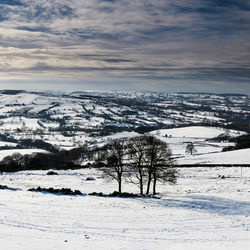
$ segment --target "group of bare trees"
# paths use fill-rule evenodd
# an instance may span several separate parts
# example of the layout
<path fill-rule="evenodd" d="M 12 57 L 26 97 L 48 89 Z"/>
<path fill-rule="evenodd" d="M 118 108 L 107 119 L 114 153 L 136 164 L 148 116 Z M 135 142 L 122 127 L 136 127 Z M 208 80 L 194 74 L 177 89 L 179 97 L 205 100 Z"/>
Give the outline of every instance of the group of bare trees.
<path fill-rule="evenodd" d="M 99 159 L 99 161 L 105 163 L 101 168 L 104 178 L 110 180 L 108 179 L 116 180 L 118 184 L 118 191 L 122 192 L 122 184 L 123 180 L 138 185 L 140 189 L 140 194 L 143 196 L 145 188 L 145 194 L 148 196 L 152 185 L 152 194 L 156 195 L 156 187 L 158 182 L 163 182 L 176 183 L 177 173 L 176 169 L 172 167 L 171 151 L 166 143 L 150 135 L 145 135 L 143 136 L 139 136 L 129 139 L 116 139 L 109 143 L 105 146 Z"/>

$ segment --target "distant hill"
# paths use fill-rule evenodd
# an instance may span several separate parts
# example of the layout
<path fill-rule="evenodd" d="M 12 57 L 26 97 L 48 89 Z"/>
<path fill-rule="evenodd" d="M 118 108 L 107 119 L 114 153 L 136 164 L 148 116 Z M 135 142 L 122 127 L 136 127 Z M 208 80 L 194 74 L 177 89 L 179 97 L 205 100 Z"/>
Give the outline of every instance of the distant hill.
<path fill-rule="evenodd" d="M 48 143 L 55 145 L 60 145 L 61 148 L 68 149 L 81 145 L 87 141 L 92 141 L 101 136 L 107 136 L 116 133 L 129 132 L 146 133 L 154 130 L 176 128 L 190 126 L 196 126 L 217 127 L 245 131 L 249 131 L 250 117 L 250 97 L 243 95 L 224 94 L 222 95 L 207 93 L 173 93 L 173 94 L 149 92 L 126 91 L 108 92 L 88 92 L 82 91 L 70 93 L 52 92 L 33 92 L 18 90 L 0 90 L 0 134 L 4 137 L 6 141 L 16 143 L 20 140 L 31 139 L 43 140 Z"/>

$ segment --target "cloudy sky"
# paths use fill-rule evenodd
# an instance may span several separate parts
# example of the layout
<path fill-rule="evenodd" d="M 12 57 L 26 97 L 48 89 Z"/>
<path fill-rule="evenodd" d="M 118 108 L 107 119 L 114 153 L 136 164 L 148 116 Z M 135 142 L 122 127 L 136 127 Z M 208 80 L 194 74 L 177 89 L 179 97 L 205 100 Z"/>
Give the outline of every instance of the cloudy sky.
<path fill-rule="evenodd" d="M 98 90 L 125 89 L 150 90 L 171 92 L 176 91 L 231 93 L 250 93 L 250 0 L 115 0 L 0 0 L 0 88 L 31 89 L 94 89 Z"/>

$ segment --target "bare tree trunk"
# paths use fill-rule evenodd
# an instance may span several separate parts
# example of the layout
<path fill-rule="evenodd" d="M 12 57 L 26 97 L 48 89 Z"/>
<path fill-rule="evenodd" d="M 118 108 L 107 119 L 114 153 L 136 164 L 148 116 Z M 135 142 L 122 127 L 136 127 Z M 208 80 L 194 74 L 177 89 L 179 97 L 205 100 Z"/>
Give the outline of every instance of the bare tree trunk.
<path fill-rule="evenodd" d="M 148 179 L 147 190 L 146 194 L 149 195 L 150 187 L 152 179 L 152 176 L 153 172 L 152 174 L 153 170 L 153 160 L 151 157 L 151 161 L 148 171 Z"/>
<path fill-rule="evenodd" d="M 154 178 L 153 185 L 153 195 L 156 195 L 156 184 L 157 180 L 158 179 Z"/>
<path fill-rule="evenodd" d="M 156 171 L 156 166 L 154 167 L 153 176 L 153 195 L 157 194 L 156 193 L 156 187 L 157 178 L 156 174 L 157 176 Z"/>
<path fill-rule="evenodd" d="M 121 179 L 119 178 L 118 184 L 119 188 L 118 186 L 119 191 L 117 192 L 121 193 Z"/>
<path fill-rule="evenodd" d="M 148 182 L 147 187 L 146 195 L 149 195 L 150 187 L 151 182 L 152 178 L 151 173 L 150 171 L 148 178 Z"/>
<path fill-rule="evenodd" d="M 139 172 L 139 180 L 140 190 L 140 194 L 143 195 L 143 175 L 142 170 L 140 165 L 139 164 L 140 167 L 138 168 Z"/>
<path fill-rule="evenodd" d="M 140 178 L 140 194 L 143 195 L 143 184 L 142 175 Z"/>

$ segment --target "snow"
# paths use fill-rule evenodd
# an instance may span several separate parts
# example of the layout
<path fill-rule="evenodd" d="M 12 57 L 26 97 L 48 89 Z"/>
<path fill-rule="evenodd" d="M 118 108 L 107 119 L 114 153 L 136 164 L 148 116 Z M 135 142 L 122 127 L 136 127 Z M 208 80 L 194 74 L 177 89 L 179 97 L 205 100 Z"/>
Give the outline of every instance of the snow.
<path fill-rule="evenodd" d="M 67 196 L 44 193 L 28 192 L 27 188 L 40 186 L 45 187 L 68 187 L 86 192 L 112 192 L 116 187 L 116 183 L 106 182 L 100 178 L 100 173 L 93 169 L 58 171 L 59 175 L 47 176 L 45 171 L 27 171 L 0 175 L 0 184 L 20 188 L 18 191 L 0 190 L 0 240 L 2 249 L 15 250 L 33 249 L 40 250 L 61 249 L 156 249 L 173 249 L 177 250 L 188 249 L 192 250 L 209 249 L 245 250 L 250 248 L 250 203 L 249 192 L 250 168 L 244 168 L 242 179 L 240 175 L 240 168 L 186 168 L 180 170 L 180 177 L 176 186 L 160 185 L 161 199 L 147 198 L 108 198 L 88 196 Z M 124 191 L 130 191 L 139 192 L 137 187 L 124 183 Z M 96 181 L 84 181 L 89 176 L 95 177 Z M 227 178 L 223 179 L 217 177 L 223 173 Z"/>
<path fill-rule="evenodd" d="M 8 142 L 4 141 L 0 141 L 0 147 L 6 147 L 4 146 L 12 147 L 16 147 L 17 145 L 17 143 Z"/>
<path fill-rule="evenodd" d="M 41 123 L 43 127 L 50 128 L 57 128 L 61 125 L 57 122 L 45 121 L 40 121 L 40 123 Z"/>
<path fill-rule="evenodd" d="M 12 130 L 19 129 L 24 129 L 22 130 L 28 129 L 32 130 L 41 129 L 40 125 L 38 123 L 38 119 L 33 118 L 31 119 L 25 117 L 21 117 L 15 116 L 17 117 L 11 117 L 3 119 L 0 120 L 0 128 L 3 129 L 9 130 L 12 129 Z"/>
<path fill-rule="evenodd" d="M 196 126 L 190 126 L 188 127 L 177 128 L 171 129 L 164 129 L 156 130 L 149 133 L 153 135 L 159 139 L 167 143 L 172 151 L 174 158 L 178 158 L 177 161 L 180 164 L 187 164 L 210 163 L 228 164 L 239 163 L 250 163 L 250 160 L 247 153 L 243 153 L 243 158 L 239 160 L 241 156 L 237 156 L 238 153 L 232 153 L 233 157 L 228 157 L 232 154 L 228 153 L 227 155 L 220 152 L 226 147 L 233 146 L 236 144 L 235 143 L 226 141 L 217 141 L 209 140 L 217 137 L 221 135 L 225 136 L 236 137 L 243 135 L 245 132 L 233 130 L 228 130 L 221 128 L 212 127 Z M 196 154 L 190 156 L 186 154 L 186 146 L 192 142 L 197 152 Z M 220 154 L 212 154 L 214 153 L 222 153 Z"/>
<path fill-rule="evenodd" d="M 39 96 L 35 94 L 25 93 L 19 93 L 21 94 L 11 95 L 0 95 L 0 105 L 11 104 L 29 104 L 33 102 Z"/>
<path fill-rule="evenodd" d="M 180 164 L 250 164 L 250 149 L 240 149 L 242 150 L 237 150 L 225 152 L 213 153 L 209 154 L 199 155 L 185 156 L 187 157 L 177 159 L 177 163 Z"/>
<path fill-rule="evenodd" d="M 96 144 L 100 147 L 105 145 L 107 143 L 113 140 L 125 138 L 130 138 L 138 136 L 139 136 L 141 135 L 135 132 L 122 132 L 120 133 L 116 133 L 112 135 L 106 136 L 101 137 L 94 140 Z"/>
<path fill-rule="evenodd" d="M 187 127 L 178 128 L 170 129 L 162 129 L 151 132 L 151 134 L 165 136 L 165 135 L 175 137 L 204 138 L 208 139 L 210 138 L 214 138 L 222 134 L 226 133 L 225 129 L 211 127 L 197 126 L 191 126 Z M 246 133 L 234 130 L 229 130 L 227 131 L 230 137 L 231 136 L 239 136 Z"/>
<path fill-rule="evenodd" d="M 8 185 L 19 190 L 0 190 L 0 249 L 20 250 L 25 249 L 47 250 L 56 249 L 154 249 L 190 249 L 194 250 L 207 249 L 236 249 L 243 250 L 250 248 L 250 188 L 250 168 L 222 167 L 198 167 L 194 168 L 179 168 L 180 176 L 176 185 L 158 184 L 159 198 L 108 198 L 89 196 L 67 196 L 44 193 L 28 192 L 28 188 L 45 187 L 77 189 L 84 193 L 99 192 L 110 193 L 117 189 L 117 184 L 111 181 L 106 183 L 101 177 L 101 173 L 94 169 L 58 171 L 59 175 L 48 176 L 46 171 L 24 171 L 16 173 L 4 173 L 0 175 L 0 185 Z M 211 107 L 215 112 L 191 112 L 174 110 L 182 100 L 174 97 L 180 94 L 174 94 L 165 102 L 153 103 L 158 106 L 170 106 L 163 110 L 163 117 L 113 103 L 103 103 L 90 99 L 84 100 L 67 97 L 38 95 L 25 93 L 14 95 L 0 95 L 0 113 L 2 117 L 0 123 L 2 133 L 10 133 L 16 139 L 25 138 L 41 139 L 68 149 L 78 146 L 88 140 L 95 145 L 101 146 L 113 139 L 139 136 L 134 132 L 124 132 L 102 137 L 90 137 L 84 132 L 79 131 L 66 136 L 57 131 L 48 131 L 48 128 L 57 128 L 60 123 L 53 118 L 63 118 L 68 126 L 78 126 L 82 128 L 92 128 L 106 125 L 127 126 L 147 124 L 151 125 L 156 123 L 179 124 L 179 121 L 198 123 L 205 118 L 209 120 L 220 119 L 216 112 L 229 108 L 223 104 L 225 97 L 212 96 L 216 102 Z M 233 137 L 240 136 L 244 132 L 211 127 L 193 126 L 183 128 L 154 130 L 151 134 L 168 143 L 178 164 L 250 164 L 250 149 L 245 149 L 227 152 L 220 152 L 224 147 L 233 146 L 235 143 L 207 141 L 224 133 Z M 155 94 L 132 92 L 117 92 L 118 96 L 128 98 L 138 98 L 152 102 L 156 98 Z M 28 154 L 47 151 L 36 149 L 0 150 L 0 160 L 14 153 Z M 210 101 L 212 95 L 188 95 L 181 95 L 187 98 L 186 105 L 197 106 L 197 100 Z M 197 150 L 195 155 L 185 155 L 186 144 L 192 142 Z M 138 187 L 123 182 L 123 191 L 139 193 Z M 238 106 L 229 109 L 239 112 L 249 113 Z M 124 117 L 122 111 L 134 111 L 138 113 Z M 108 92 L 90 95 L 115 97 Z M 43 134 L 35 133 L 36 129 L 43 130 Z M 249 103 L 236 99 L 234 103 Z M 94 181 L 85 181 L 90 176 Z M 23 132 L 14 131 L 19 127 Z M 47 119 L 42 115 L 44 109 Z M 3 141 L 0 145 L 5 145 Z"/>
<path fill-rule="evenodd" d="M 49 130 L 55 130 L 59 127 L 73 127 L 74 130 L 83 131 L 87 130 L 88 136 L 93 136 L 92 131 L 97 131 L 96 134 L 101 133 L 102 127 L 115 126 L 120 128 L 127 127 L 152 126 L 162 124 L 170 124 L 178 126 L 190 123 L 195 124 L 208 123 L 222 125 L 228 125 L 228 121 L 224 120 L 224 110 L 230 110 L 231 117 L 238 117 L 238 113 L 241 112 L 243 117 L 248 115 L 249 98 L 244 96 L 223 96 L 207 94 L 177 94 L 155 93 L 145 93 L 133 91 L 105 92 L 102 93 L 86 92 L 81 93 L 88 96 L 76 96 L 82 92 L 76 92 L 71 95 L 64 94 L 59 92 L 36 93 L 32 92 L 22 92 L 15 94 L 0 94 L 0 128 L 3 133 L 12 134 L 16 139 L 20 130 L 29 132 L 31 137 L 37 132 L 41 133 L 45 133 Z M 189 128 L 165 131 L 161 130 L 151 133 L 163 133 L 160 135 L 171 134 L 175 137 L 184 136 L 194 136 L 194 138 L 209 138 L 229 131 L 216 128 L 204 128 L 198 127 Z M 201 111 L 197 110 L 197 106 L 201 106 Z M 138 105 L 133 105 L 134 101 L 138 102 Z M 184 109 L 180 109 L 181 105 L 184 105 Z M 232 102 L 227 102 L 229 97 Z M 194 130 L 199 130 L 200 135 Z M 128 102 L 131 97 L 131 104 Z M 233 136 L 238 136 L 234 132 Z"/>

